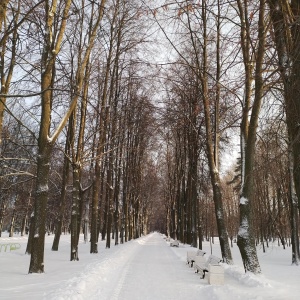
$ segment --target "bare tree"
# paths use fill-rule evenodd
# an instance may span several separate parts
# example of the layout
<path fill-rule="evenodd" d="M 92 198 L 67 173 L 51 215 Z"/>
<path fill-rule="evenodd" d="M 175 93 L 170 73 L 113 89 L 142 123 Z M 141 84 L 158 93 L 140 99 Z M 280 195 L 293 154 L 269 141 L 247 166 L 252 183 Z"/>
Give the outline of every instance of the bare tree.
<path fill-rule="evenodd" d="M 298 1 L 291 1 L 267 0 L 270 8 L 270 15 L 273 27 L 273 37 L 278 58 L 277 65 L 281 78 L 283 86 L 283 93 L 285 105 L 287 126 L 288 130 L 290 158 L 290 194 L 292 207 L 299 207 L 300 199 L 300 167 L 299 169 L 300 153 L 299 120 L 300 112 L 299 97 L 300 63 L 298 58 L 300 46 L 299 32 L 298 27 L 298 19 L 300 14 Z M 293 242 L 293 250 L 292 263 L 299 264 L 299 244 L 298 237 L 295 230 L 292 238 Z"/>
<path fill-rule="evenodd" d="M 13 71 L 15 66 L 17 53 L 18 35 L 18 28 L 17 24 L 19 20 L 19 17 L 21 9 L 20 0 L 11 5 L 15 4 L 15 8 L 13 11 L 12 20 L 9 20 L 11 24 L 7 24 L 7 6 L 10 0 L 3 0 L 0 5 L 0 32 L 3 33 L 0 40 L 0 79 L 1 83 L 0 94 L 1 94 L 0 99 L 0 154 L 1 152 L 1 148 L 2 132 L 4 112 L 6 104 L 6 95 L 8 94 L 13 75 Z M 9 54 L 6 52 L 10 51 L 7 49 L 11 49 Z"/>
<path fill-rule="evenodd" d="M 248 4 L 238 0 L 239 13 L 241 20 L 241 41 L 246 78 L 245 81 L 245 92 L 243 107 L 243 113 L 241 125 L 241 142 L 242 164 L 242 188 L 240 202 L 240 226 L 238 234 L 238 244 L 242 257 L 245 270 L 255 273 L 261 273 L 256 251 L 254 233 L 252 227 L 252 215 L 251 206 L 254 193 L 254 187 L 253 183 L 254 175 L 253 170 L 255 154 L 256 131 L 257 131 L 259 113 L 264 92 L 263 65 L 264 61 L 265 43 L 266 30 L 265 21 L 265 0 L 259 1 L 259 9 L 258 32 L 257 36 L 258 44 L 256 52 L 252 54 L 251 47 L 251 41 L 250 24 L 253 19 L 249 19 Z M 251 104 L 251 85 L 253 80 L 252 75 L 253 68 L 252 61 L 255 61 L 255 88 L 253 104 Z M 251 116 L 249 121 L 250 106 L 252 106 Z"/>
<path fill-rule="evenodd" d="M 48 196 L 48 191 L 49 167 L 51 154 L 53 146 L 59 135 L 73 111 L 76 107 L 78 98 L 82 89 L 83 79 L 83 74 L 96 36 L 97 30 L 103 15 L 105 0 L 102 0 L 97 13 L 96 21 L 91 32 L 91 37 L 82 60 L 76 76 L 77 82 L 75 95 L 66 113 L 58 126 L 50 137 L 52 104 L 53 102 L 53 89 L 56 59 L 61 49 L 66 28 L 72 0 L 66 0 L 62 7 L 61 20 L 58 27 L 54 25 L 54 18 L 58 17 L 58 4 L 56 0 L 51 3 L 45 0 L 45 26 L 47 29 L 44 37 L 43 54 L 41 62 L 42 66 L 41 85 L 42 94 L 41 97 L 41 122 L 38 143 L 37 178 L 36 197 L 34 215 L 34 234 L 29 273 L 44 273 L 44 248 L 46 208 Z"/>

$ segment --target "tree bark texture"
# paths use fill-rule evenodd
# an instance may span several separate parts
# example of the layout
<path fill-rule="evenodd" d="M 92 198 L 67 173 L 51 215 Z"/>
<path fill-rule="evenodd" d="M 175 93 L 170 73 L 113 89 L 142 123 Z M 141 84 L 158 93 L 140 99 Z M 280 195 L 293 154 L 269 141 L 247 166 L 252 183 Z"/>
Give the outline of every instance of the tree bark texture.
<path fill-rule="evenodd" d="M 300 59 L 299 55 L 300 49 L 300 29 L 298 20 L 300 16 L 300 2 L 295 0 L 290 1 L 284 0 L 268 0 L 271 19 L 274 31 L 274 39 L 278 60 L 278 66 L 283 84 L 287 126 L 290 145 L 290 151 L 292 152 L 292 156 L 290 159 L 293 165 L 293 181 L 289 184 L 294 185 L 296 193 L 289 196 L 296 199 L 291 202 L 297 201 L 298 211 L 300 208 L 300 128 L 299 124 L 300 116 Z M 299 260 L 299 241 L 294 245 L 295 249 L 294 256 L 298 251 L 298 256 L 297 260 Z"/>
<path fill-rule="evenodd" d="M 36 198 L 34 208 L 34 218 L 33 227 L 34 225 L 33 234 L 31 247 L 32 249 L 30 262 L 29 273 L 44 273 L 44 247 L 46 228 L 45 230 L 45 225 L 47 209 L 47 205 L 48 195 L 49 191 L 48 184 L 50 161 L 52 146 L 47 140 L 43 144 L 40 138 L 40 144 L 37 162 L 37 173 L 36 194 Z"/>
<path fill-rule="evenodd" d="M 295 193 L 295 190 L 293 172 L 294 167 L 293 160 L 293 156 L 290 149 L 289 154 L 289 180 L 290 184 L 289 189 L 290 214 L 291 233 L 292 253 L 292 264 L 297 265 L 299 265 L 300 256 L 299 243 L 298 216 L 299 214 L 297 207 L 297 197 Z"/>
<path fill-rule="evenodd" d="M 0 4 L 0 31 L 2 31 L 3 26 L 4 28 L 3 24 L 5 20 L 6 16 L 7 6 L 9 2 L 9 0 L 2 0 Z"/>
<path fill-rule="evenodd" d="M 59 244 L 60 238 L 62 231 L 63 220 L 65 211 L 66 202 L 67 190 L 66 192 L 67 187 L 67 183 L 69 178 L 70 163 L 69 159 L 70 155 L 70 129 L 72 120 L 70 118 L 69 120 L 69 124 L 67 132 L 67 136 L 65 146 L 65 152 L 69 157 L 65 156 L 63 166 L 62 181 L 60 197 L 60 208 L 58 214 L 56 229 L 52 247 L 52 251 L 58 251 Z"/>
<path fill-rule="evenodd" d="M 221 250 L 223 261 L 229 264 L 233 263 L 225 221 L 225 217 L 224 213 L 222 195 L 220 178 L 218 168 L 214 159 L 216 150 L 218 152 L 218 145 L 213 145 L 212 128 L 211 123 L 210 109 L 208 91 L 208 80 L 206 71 L 207 69 L 207 47 L 206 16 L 206 4 L 202 7 L 203 23 L 203 38 L 204 42 L 203 49 L 203 74 L 200 75 L 204 110 L 205 119 L 206 135 L 206 145 L 208 161 L 209 165 L 210 177 L 213 190 L 213 196 L 215 207 L 215 212 L 220 243 Z"/>
<path fill-rule="evenodd" d="M 8 94 L 11 82 L 16 61 L 17 52 L 18 36 L 18 28 L 16 25 L 18 21 L 20 12 L 20 2 L 17 8 L 15 8 L 14 24 L 14 28 L 10 37 L 6 35 L 1 36 L 0 47 L 0 84 L 1 82 L 0 90 L 0 94 Z M 6 20 L 7 6 L 10 0 L 3 0 L 0 4 L 0 32 L 5 32 L 6 28 Z M 2 133 L 4 113 L 6 105 L 6 97 L 0 97 L 0 152 L 1 154 Z M 7 48 L 7 44 L 9 44 L 9 40 L 13 41 L 12 42 L 11 48 L 11 54 L 9 60 L 6 53 Z"/>
<path fill-rule="evenodd" d="M 71 220 L 71 251 L 70 260 L 73 261 L 77 261 L 79 260 L 78 251 L 78 236 L 79 232 L 78 223 L 79 214 L 80 208 L 79 210 L 80 196 L 80 169 L 75 166 L 73 166 L 73 186 L 72 199 Z"/>
<path fill-rule="evenodd" d="M 243 112 L 243 116 L 241 126 L 241 142 L 242 164 L 242 188 L 240 202 L 240 223 L 237 242 L 243 261 L 245 272 L 249 271 L 255 273 L 261 272 L 256 250 L 255 239 L 253 232 L 252 211 L 251 209 L 254 195 L 254 169 L 255 149 L 258 120 L 263 95 L 264 83 L 262 75 L 265 46 L 265 27 L 264 23 L 265 13 L 265 1 L 261 0 L 259 8 L 258 35 L 258 49 L 253 55 L 255 58 L 255 90 L 251 113 L 249 122 L 250 101 L 251 97 L 252 71 L 252 59 L 250 53 L 250 43 L 249 39 L 250 33 L 250 25 L 248 17 L 248 9 L 246 3 L 243 8 L 241 1 L 238 1 L 241 23 L 242 23 L 241 32 L 242 49 L 246 76 L 245 81 L 245 94 Z"/>

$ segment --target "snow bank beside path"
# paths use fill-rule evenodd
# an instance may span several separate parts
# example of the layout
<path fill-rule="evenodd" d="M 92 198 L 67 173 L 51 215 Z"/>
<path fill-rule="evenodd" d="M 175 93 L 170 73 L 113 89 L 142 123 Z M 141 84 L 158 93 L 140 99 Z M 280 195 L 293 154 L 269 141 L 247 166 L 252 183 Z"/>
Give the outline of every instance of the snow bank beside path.
<path fill-rule="evenodd" d="M 266 253 L 262 253 L 262 249 L 258 248 L 258 252 L 259 260 L 264 274 L 256 275 L 249 273 L 245 274 L 242 262 L 236 243 L 231 250 L 235 264 L 231 265 L 223 264 L 225 276 L 225 282 L 224 286 L 215 286 L 207 285 L 201 289 L 201 294 L 206 296 L 201 299 L 208 299 L 227 300 L 231 299 L 254 300 L 298 300 L 300 296 L 300 287 L 298 280 L 300 277 L 300 267 L 295 266 L 291 266 L 291 248 L 284 250 L 280 247 L 274 245 L 267 249 Z M 221 258 L 221 254 L 218 241 L 217 238 L 211 248 L 209 243 L 205 242 L 202 249 L 206 252 L 205 257 L 208 257 L 211 253 Z M 180 244 L 180 248 L 172 248 L 181 261 L 186 261 L 186 251 L 193 249 L 188 245 Z"/>
<path fill-rule="evenodd" d="M 104 252 L 98 260 L 89 264 L 76 276 L 61 284 L 58 290 L 45 296 L 45 299 L 54 300 L 77 299 L 75 300 L 94 299 L 112 299 L 113 295 L 118 288 L 118 284 L 123 280 L 121 272 L 126 266 L 137 250 L 137 244 L 149 239 L 150 236 L 140 238 L 138 241 L 133 240 L 123 245 L 113 246 L 112 249 L 99 249 L 99 251 Z M 93 254 L 97 256 L 99 254 Z"/>

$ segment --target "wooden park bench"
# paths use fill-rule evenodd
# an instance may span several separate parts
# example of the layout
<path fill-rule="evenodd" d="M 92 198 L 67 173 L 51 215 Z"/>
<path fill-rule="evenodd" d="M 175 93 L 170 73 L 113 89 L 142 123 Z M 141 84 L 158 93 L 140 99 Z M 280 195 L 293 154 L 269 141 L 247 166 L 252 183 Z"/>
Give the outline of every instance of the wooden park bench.
<path fill-rule="evenodd" d="M 206 253 L 205 251 L 198 249 L 200 250 L 194 251 L 196 250 L 191 251 L 187 251 L 187 264 L 191 267 L 193 267 L 193 265 L 195 261 L 195 257 L 197 256 L 201 256 L 203 257 Z"/>
<path fill-rule="evenodd" d="M 202 256 L 201 258 L 200 256 L 195 258 L 194 269 L 195 267 L 196 273 L 200 272 L 201 276 L 200 278 L 203 279 L 205 278 L 205 274 L 208 273 L 208 282 L 211 284 L 220 284 L 220 285 L 224 284 L 224 270 L 222 266 L 221 267 L 220 262 L 223 260 L 213 255 L 210 255 L 206 262 L 205 258 Z"/>
<path fill-rule="evenodd" d="M 179 247 L 179 241 L 177 240 L 173 240 L 175 241 L 170 242 L 170 246 L 173 247 Z"/>

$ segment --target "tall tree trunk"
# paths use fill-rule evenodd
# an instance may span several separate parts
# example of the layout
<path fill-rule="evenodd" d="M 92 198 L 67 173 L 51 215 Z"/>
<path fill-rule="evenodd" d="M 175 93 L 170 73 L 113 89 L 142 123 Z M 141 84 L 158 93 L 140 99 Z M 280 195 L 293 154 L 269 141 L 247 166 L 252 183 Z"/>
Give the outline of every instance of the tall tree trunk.
<path fill-rule="evenodd" d="M 101 0 L 97 17 L 89 37 L 90 39 L 76 76 L 76 89 L 75 96 L 72 100 L 67 111 L 51 137 L 50 136 L 53 90 L 55 79 L 55 66 L 56 58 L 61 48 L 69 15 L 69 12 L 72 1 L 68 0 L 63 1 L 63 11 L 59 25 L 56 24 L 57 10 L 57 0 L 50 4 L 48 0 L 45 0 L 45 18 L 46 28 L 44 38 L 44 45 L 42 58 L 41 91 L 41 121 L 38 142 L 37 177 L 36 194 L 36 198 L 34 210 L 34 233 L 31 257 L 29 269 L 29 273 L 44 273 L 44 252 L 45 230 L 45 225 L 47 209 L 47 200 L 49 192 L 48 184 L 50 163 L 51 154 L 53 146 L 64 127 L 70 116 L 76 108 L 79 95 L 82 89 L 84 71 L 88 62 L 88 59 L 94 43 L 100 22 L 103 16 L 105 0 Z"/>
<path fill-rule="evenodd" d="M 137 198 L 135 205 L 135 213 L 134 217 L 135 223 L 134 234 L 134 238 L 136 239 L 140 237 L 140 217 L 139 210 L 140 208 L 139 201 Z"/>
<path fill-rule="evenodd" d="M 262 74 L 262 70 L 265 48 L 265 27 L 264 23 L 265 13 L 265 1 L 261 0 L 260 2 L 258 28 L 258 47 L 256 55 L 255 76 L 255 92 L 249 127 L 245 125 L 242 133 L 245 141 L 244 148 L 243 168 L 242 189 L 240 204 L 240 224 L 237 243 L 241 253 L 245 271 L 249 271 L 255 273 L 260 273 L 261 271 L 257 255 L 255 241 L 252 219 L 252 206 L 254 191 L 254 167 L 255 151 L 256 133 L 258 124 L 258 120 L 263 94 L 264 84 Z M 244 116 L 243 122 L 248 123 L 248 116 Z M 244 62 L 249 65 L 250 60 L 249 60 Z M 246 12 L 244 16 L 248 16 Z M 243 40 L 243 44 L 247 41 Z"/>
<path fill-rule="evenodd" d="M 104 203 L 103 220 L 102 234 L 102 240 L 106 240 L 108 238 L 106 237 L 107 231 L 108 222 L 109 208 L 109 201 L 107 189 L 109 187 L 106 187 L 106 194 L 104 198 L 105 204 Z"/>
<path fill-rule="evenodd" d="M 90 253 L 98 253 L 98 212 L 99 192 L 99 186 L 101 175 L 101 171 L 100 160 L 96 159 L 95 165 L 95 169 L 94 173 L 95 173 L 93 182 L 92 197 L 92 206 L 91 227 L 91 234 L 90 243 L 91 241 Z"/>
<path fill-rule="evenodd" d="M 52 251 L 58 251 L 59 244 L 60 238 L 62 232 L 62 228 L 65 211 L 66 201 L 67 188 L 67 184 L 69 179 L 70 161 L 69 162 L 70 152 L 70 147 L 71 147 L 70 143 L 71 125 L 72 120 L 70 117 L 69 121 L 69 125 L 67 133 L 67 136 L 65 144 L 65 151 L 66 155 L 64 158 L 61 189 L 59 208 L 55 234 L 52 246 Z"/>
<path fill-rule="evenodd" d="M 30 207 L 31 197 L 31 191 L 30 191 L 27 202 L 25 211 L 22 219 L 21 228 L 21 236 L 24 236 L 26 231 L 26 227 L 28 222 L 28 212 Z"/>
<path fill-rule="evenodd" d="M 15 224 L 16 214 L 16 210 L 14 207 L 13 212 L 11 217 L 10 228 L 9 233 L 9 237 L 13 237 Z"/>
<path fill-rule="evenodd" d="M 45 227 L 48 195 L 49 191 L 48 184 L 51 154 L 53 145 L 66 122 L 70 113 L 74 109 L 76 102 L 72 102 L 70 109 L 51 139 L 49 136 L 51 121 L 52 100 L 53 94 L 49 88 L 53 87 L 54 81 L 53 75 L 54 73 L 56 56 L 60 49 L 65 29 L 71 3 L 71 0 L 67 0 L 64 7 L 63 17 L 57 38 L 57 42 L 54 46 L 53 31 L 53 24 L 56 11 L 56 5 L 50 8 L 48 0 L 45 4 L 46 24 L 47 29 L 44 38 L 44 45 L 42 61 L 41 88 L 43 92 L 41 96 L 42 111 L 38 145 L 37 173 L 36 194 L 36 198 L 34 208 L 34 234 L 32 244 L 31 261 L 30 259 L 29 273 L 44 273 L 44 255 Z"/>
<path fill-rule="evenodd" d="M 119 243 L 120 220 L 119 219 L 120 215 L 119 210 L 120 187 L 121 181 L 121 167 L 122 161 L 123 149 L 122 142 L 120 142 L 119 145 L 117 153 L 116 171 L 115 184 L 114 200 L 115 206 L 114 216 L 115 228 L 115 245 L 118 245 Z"/>
<path fill-rule="evenodd" d="M 298 219 L 297 198 L 295 192 L 295 190 L 293 172 L 294 168 L 293 161 L 293 157 L 290 148 L 289 153 L 289 184 L 290 216 L 291 233 L 292 249 L 292 264 L 297 265 L 299 265 L 300 256 L 299 245 L 299 240 Z"/>
<path fill-rule="evenodd" d="M 0 31 L 2 31 L 2 28 L 4 27 L 3 23 L 4 24 L 6 16 L 7 6 L 9 2 L 9 0 L 2 0 L 0 4 Z"/>
<path fill-rule="evenodd" d="M 111 242 L 112 225 L 113 205 L 113 201 L 112 203 L 113 197 L 113 185 L 112 187 L 113 182 L 112 173 L 113 157 L 111 152 L 108 159 L 107 173 L 106 192 L 106 205 L 107 209 L 106 220 L 106 248 L 110 248 Z"/>
<path fill-rule="evenodd" d="M 3 193 L 0 197 L 1 197 L 0 215 L 0 238 L 2 233 L 3 228 L 3 224 L 6 211 L 7 203 L 7 201 L 4 196 L 3 198 Z"/>
<path fill-rule="evenodd" d="M 123 204 L 124 226 L 124 231 L 125 242 L 128 242 L 129 238 L 129 226 L 128 209 L 128 201 L 127 203 L 128 198 L 124 194 L 123 192 Z"/>
<path fill-rule="evenodd" d="M 31 254 L 33 240 L 34 232 L 34 213 L 32 213 L 30 217 L 29 226 L 29 233 L 28 238 L 27 245 L 25 253 L 27 254 Z"/>
<path fill-rule="evenodd" d="M 198 66 L 199 70 L 203 69 L 203 73 L 199 75 L 201 82 L 202 87 L 204 112 L 205 116 L 206 134 L 206 142 L 207 154 L 209 165 L 210 177 L 213 190 L 213 196 L 215 207 L 215 212 L 220 243 L 221 250 L 223 261 L 231 265 L 233 262 L 229 242 L 228 236 L 225 223 L 225 218 L 223 206 L 223 200 L 221 186 L 221 182 L 218 167 L 214 159 L 216 150 L 218 153 L 218 145 L 214 145 L 213 143 L 211 123 L 210 109 L 208 91 L 207 64 L 207 39 L 206 8 L 206 1 L 202 1 L 205 3 L 202 7 L 203 33 L 203 38 L 204 42 L 203 49 L 203 67 Z"/>
<path fill-rule="evenodd" d="M 109 53 L 107 61 L 105 73 L 104 84 L 102 91 L 101 102 L 100 118 L 99 133 L 99 139 L 97 147 L 96 156 L 97 156 L 95 166 L 95 175 L 93 183 L 92 209 L 91 234 L 91 246 L 90 253 L 98 253 L 97 245 L 98 241 L 98 206 L 100 185 L 101 173 L 101 165 L 105 147 L 106 139 L 107 122 L 108 118 L 109 108 L 107 105 L 108 101 L 108 93 L 109 73 L 111 64 L 113 47 L 112 46 L 113 41 L 111 37 L 109 49 Z M 103 234 L 102 237 L 103 240 Z"/>
<path fill-rule="evenodd" d="M 299 166 L 300 158 L 300 133 L 299 129 L 300 109 L 300 92 L 299 88 L 300 82 L 300 62 L 299 58 L 300 44 L 298 20 L 300 16 L 300 6 L 299 1 L 290 1 L 268 0 L 271 18 L 274 30 L 274 39 L 278 60 L 278 65 L 284 89 L 284 96 L 286 115 L 286 119 L 290 144 L 290 149 L 292 152 L 292 157 L 290 157 L 290 161 L 293 165 L 293 180 L 291 180 L 290 185 L 295 187 L 296 194 L 290 193 L 291 205 L 293 206 L 294 200 L 298 202 L 298 209 L 300 209 L 300 170 Z M 292 261 L 299 261 L 299 243 L 298 239 L 292 239 L 294 251 Z M 291 213 L 295 213 L 292 207 L 291 208 Z M 293 219 L 295 215 L 290 217 Z M 295 236 L 295 232 L 291 233 Z"/>
<path fill-rule="evenodd" d="M 49 190 L 48 185 L 49 171 L 50 161 L 52 146 L 49 142 L 44 140 L 42 130 L 41 131 L 39 141 L 40 144 L 37 162 L 37 170 L 36 197 L 34 208 L 33 233 L 32 241 L 31 246 L 31 257 L 30 262 L 29 273 L 44 273 L 44 255 L 45 235 L 46 231 L 45 226 L 47 210 L 47 203 Z"/>
<path fill-rule="evenodd" d="M 79 260 L 78 253 L 78 229 L 79 231 L 78 224 L 79 213 L 80 191 L 80 169 L 75 166 L 73 166 L 73 186 L 72 199 L 71 220 L 71 251 L 70 260 L 73 261 L 77 261 Z"/>
<path fill-rule="evenodd" d="M 106 248 L 109 249 L 111 245 L 111 237 L 112 229 L 113 213 L 113 208 L 110 204 L 109 210 L 107 216 L 107 223 L 106 240 Z"/>
<path fill-rule="evenodd" d="M 11 82 L 16 61 L 18 40 L 18 28 L 17 24 L 19 19 L 20 11 L 20 0 L 15 8 L 13 8 L 14 12 L 14 17 L 13 24 L 14 28 L 11 37 L 7 36 L 1 36 L 0 49 L 0 94 L 4 95 L 8 94 Z M 2 0 L 0 4 L 0 32 L 4 33 L 7 28 L 6 20 L 7 8 L 9 0 Z M 0 97 L 0 152 L 1 154 L 2 133 L 4 113 L 6 105 L 6 96 Z M 7 44 L 11 42 L 10 48 L 12 53 L 7 54 Z"/>

